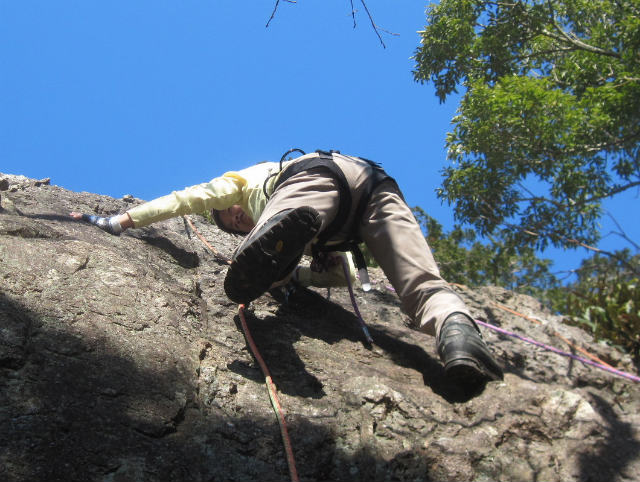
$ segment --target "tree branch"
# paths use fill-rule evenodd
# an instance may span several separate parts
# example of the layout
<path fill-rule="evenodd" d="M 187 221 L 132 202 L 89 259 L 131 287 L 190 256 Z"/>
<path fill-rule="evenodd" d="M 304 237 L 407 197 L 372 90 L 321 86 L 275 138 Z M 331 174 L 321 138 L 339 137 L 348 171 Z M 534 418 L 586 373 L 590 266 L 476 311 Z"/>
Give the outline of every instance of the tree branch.
<path fill-rule="evenodd" d="M 541 234 L 528 228 L 498 220 L 497 218 L 493 217 L 494 220 L 499 222 L 497 224 L 513 229 L 521 231 L 529 235 L 534 237 L 555 236 L 568 245 L 575 245 L 594 252 L 608 256 L 617 260 L 634 274 L 640 276 L 640 270 L 615 253 L 591 246 L 576 239 L 570 238 L 550 229 L 546 234 Z M 489 219 L 492 216 L 481 216 Z M 484 201 L 483 204 L 487 204 Z"/>
<path fill-rule="evenodd" d="M 266 25 L 267 29 L 269 27 L 270 23 L 273 19 L 274 18 L 280 2 L 280 0 L 276 0 L 276 2 L 274 8 L 270 17 Z M 297 3 L 296 0 L 283 0 L 289 3 Z"/>
<path fill-rule="evenodd" d="M 373 28 L 380 42 L 385 49 L 386 47 L 379 32 L 382 31 L 390 35 L 398 36 L 399 34 L 391 32 L 382 28 L 378 27 L 375 23 L 371 14 L 364 0 L 360 0 L 367 14 Z M 356 27 L 356 23 L 355 14 L 356 11 L 353 4 L 353 0 L 350 0 L 351 8 L 351 12 L 353 19 L 354 24 L 354 28 Z"/>
<path fill-rule="evenodd" d="M 379 40 L 383 47 L 383 48 L 387 48 L 383 41 L 381 36 L 375 23 L 371 15 L 365 2 L 365 0 L 361 0 L 361 2 L 368 16 L 372 26 Z"/>
<path fill-rule="evenodd" d="M 536 51 L 532 51 L 530 54 L 526 55 L 518 56 L 514 56 L 514 60 L 521 61 L 525 61 L 539 57 L 551 54 L 559 53 L 572 52 L 578 49 L 574 46 L 570 47 L 560 47 L 552 49 Z"/>
<path fill-rule="evenodd" d="M 640 181 L 636 181 L 627 184 L 623 186 L 619 186 L 603 195 L 595 196 L 587 199 L 580 203 L 580 205 L 587 203 L 604 199 L 608 198 L 627 190 L 636 186 L 640 186 Z"/>
<path fill-rule="evenodd" d="M 373 28 L 383 48 L 387 48 L 380 34 L 380 30 L 388 34 L 397 36 L 398 34 L 391 32 L 381 28 L 376 25 L 370 12 L 365 1 L 366 0 L 361 0 L 362 5 L 366 12 Z M 267 28 L 274 18 L 278 8 L 280 0 L 276 0 L 273 10 L 269 19 L 266 25 Z M 351 9 L 351 13 L 353 20 L 353 27 L 356 27 L 355 11 L 353 0 L 350 0 Z M 297 3 L 296 0 L 282 0 L 291 3 Z"/>
<path fill-rule="evenodd" d="M 634 181 L 623 186 L 619 186 L 602 195 L 594 196 L 580 201 L 569 207 L 574 209 L 580 206 L 597 201 L 608 198 L 627 190 L 640 185 L 640 181 Z M 537 196 L 519 182 L 518 187 L 532 196 L 527 198 L 523 197 L 518 198 L 516 202 L 544 202 L 552 205 L 559 209 L 565 209 L 567 206 L 561 202 L 541 196 Z"/>
<path fill-rule="evenodd" d="M 619 232 L 613 232 L 612 230 L 612 234 L 615 234 L 621 237 L 633 246 L 637 250 L 635 251 L 640 251 L 640 245 L 639 245 L 631 239 L 628 236 L 624 230 L 620 225 L 613 215 L 609 212 L 607 211 L 608 216 L 614 223 L 619 230 Z"/>
<path fill-rule="evenodd" d="M 609 51 L 588 44 L 583 42 L 574 34 L 566 31 L 560 26 L 555 17 L 553 6 L 549 0 L 548 5 L 550 13 L 550 18 L 555 30 L 559 32 L 560 36 L 554 34 L 546 29 L 541 30 L 542 34 L 547 36 L 555 40 L 568 42 L 578 48 L 593 53 L 609 56 L 620 59 L 621 55 L 617 52 Z"/>
<path fill-rule="evenodd" d="M 542 34 L 552 39 L 562 42 L 567 42 L 572 45 L 577 49 L 620 59 L 621 55 L 616 52 L 604 50 L 594 46 L 592 46 L 581 41 L 576 37 L 564 31 L 554 22 L 554 26 L 560 33 L 560 35 L 556 35 L 546 29 L 541 30 Z"/>
<path fill-rule="evenodd" d="M 530 201 L 539 202 L 545 202 L 551 204 L 557 208 L 562 209 L 566 207 L 563 203 L 555 200 L 546 198 L 542 196 L 537 196 L 530 190 L 519 182 L 517 184 L 519 188 L 528 193 L 532 197 L 528 198 L 520 198 L 515 202 L 532 202 Z"/>
<path fill-rule="evenodd" d="M 350 0 L 351 9 L 351 13 L 353 21 L 353 27 L 355 30 L 356 26 L 355 9 L 353 4 L 353 0 Z"/>

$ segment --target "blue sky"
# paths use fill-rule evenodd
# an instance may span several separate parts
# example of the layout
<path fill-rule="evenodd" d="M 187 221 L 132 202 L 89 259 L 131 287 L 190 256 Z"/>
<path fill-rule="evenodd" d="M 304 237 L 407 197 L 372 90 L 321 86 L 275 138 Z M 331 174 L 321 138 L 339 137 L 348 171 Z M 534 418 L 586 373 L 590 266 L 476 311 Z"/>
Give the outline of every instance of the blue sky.
<path fill-rule="evenodd" d="M 153 0 L 105 1 L 91 0 L 0 0 L 0 172 L 52 179 L 52 183 L 76 191 L 87 191 L 119 197 L 127 193 L 147 200 L 262 160 L 278 160 L 287 149 L 297 146 L 307 151 L 332 148 L 379 161 L 398 180 L 410 205 L 418 205 L 450 229 L 453 222 L 452 209 L 436 199 L 435 190 L 441 182 L 439 171 L 447 164 L 444 140 L 457 106 L 456 98 L 440 105 L 431 86 L 413 82 L 411 57 L 419 43 L 418 31 L 425 27 L 425 0 L 368 0 L 367 4 L 379 27 L 398 35 L 382 34 L 386 48 L 382 47 L 359 0 L 352 2 L 357 9 L 355 30 L 348 0 L 299 0 L 295 4 L 282 1 L 269 27 L 265 29 L 276 0 Z M 636 207 L 638 192 L 634 192 L 607 206 L 636 241 L 640 236 Z M 576 268 L 585 252 L 554 252 L 544 253 L 555 260 L 557 270 Z M 618 237 L 608 236 L 601 246 L 608 249 L 625 245 Z"/>

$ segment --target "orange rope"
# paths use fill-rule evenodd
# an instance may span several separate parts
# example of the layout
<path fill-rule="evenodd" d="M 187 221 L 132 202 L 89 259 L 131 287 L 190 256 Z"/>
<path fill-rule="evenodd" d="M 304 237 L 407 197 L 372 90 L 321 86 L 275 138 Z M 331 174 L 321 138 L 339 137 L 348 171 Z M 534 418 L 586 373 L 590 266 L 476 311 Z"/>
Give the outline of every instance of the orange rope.
<path fill-rule="evenodd" d="M 239 304 L 239 315 L 246 340 L 263 373 L 273 409 L 276 414 L 285 450 L 286 457 L 292 482 L 299 482 L 299 478 L 297 472 L 292 448 L 282 407 L 277 396 L 277 390 L 269 372 L 268 368 L 261 355 L 250 333 L 244 314 L 245 305 Z M 200 233 L 189 218 L 185 216 L 184 218 L 197 236 L 216 257 L 218 259 L 228 264 L 232 264 L 230 260 L 220 254 Z"/>
<path fill-rule="evenodd" d="M 553 335 L 559 338 L 566 343 L 571 347 L 576 350 L 580 352 L 592 360 L 597 362 L 609 368 L 614 368 L 609 364 L 572 342 L 562 335 L 556 331 L 552 331 Z M 501 309 L 515 315 L 523 318 L 538 325 L 542 325 L 542 323 L 538 320 L 520 313 L 496 302 L 492 302 L 492 304 Z"/>
<path fill-rule="evenodd" d="M 231 265 L 231 261 L 219 253 L 204 237 L 196 228 L 193 223 L 188 217 L 184 216 L 184 218 L 197 236 L 214 255 L 217 259 Z"/>
<path fill-rule="evenodd" d="M 244 316 L 244 304 L 239 304 L 239 314 L 242 326 L 247 342 L 263 373 L 268 390 L 270 399 L 274 410 L 276 414 L 285 450 L 286 456 L 292 482 L 298 482 L 299 480 L 296 468 L 294 456 L 288 432 L 286 423 L 281 405 L 277 396 L 277 391 L 271 377 L 267 366 L 260 354 L 250 332 Z"/>
<path fill-rule="evenodd" d="M 529 321 L 539 325 L 543 324 L 538 320 L 534 318 L 527 316 L 509 308 L 496 302 L 490 302 L 499 308 L 510 313 L 523 318 Z"/>

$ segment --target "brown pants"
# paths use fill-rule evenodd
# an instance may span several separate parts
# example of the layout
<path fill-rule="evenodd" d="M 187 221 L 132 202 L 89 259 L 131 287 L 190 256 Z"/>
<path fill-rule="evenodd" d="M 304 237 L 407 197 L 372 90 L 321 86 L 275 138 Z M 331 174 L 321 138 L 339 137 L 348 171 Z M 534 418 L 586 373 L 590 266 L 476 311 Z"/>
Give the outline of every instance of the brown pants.
<path fill-rule="evenodd" d="M 405 202 L 395 183 L 391 181 L 384 182 L 375 189 L 362 219 L 354 219 L 354 211 L 366 185 L 368 166 L 361 160 L 334 153 L 334 159 L 343 171 L 351 189 L 352 201 L 352 210 L 345 224 L 344 235 L 348 232 L 348 227 L 357 222 L 359 234 L 393 286 L 401 300 L 403 311 L 410 316 L 417 328 L 431 335 L 437 335 L 446 317 L 453 312 L 461 312 L 470 316 L 470 312 L 461 299 L 440 276 L 439 270 L 424 236 L 412 212 Z M 303 206 L 310 206 L 318 211 L 323 222 L 321 231 L 331 224 L 336 215 L 339 199 L 337 181 L 323 169 L 305 171 L 293 176 L 280 185 L 269 200 L 254 229 L 258 228 L 274 215 L 283 210 Z M 336 237 L 336 243 L 342 240 L 339 233 Z M 307 158 L 317 154 L 310 154 L 302 157 Z"/>

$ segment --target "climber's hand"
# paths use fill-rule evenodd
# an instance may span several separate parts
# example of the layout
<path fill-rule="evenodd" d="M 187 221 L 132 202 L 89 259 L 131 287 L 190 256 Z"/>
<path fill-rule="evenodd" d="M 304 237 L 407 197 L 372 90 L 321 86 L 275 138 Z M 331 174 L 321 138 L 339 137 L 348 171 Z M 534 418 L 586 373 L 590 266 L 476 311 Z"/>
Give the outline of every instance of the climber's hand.
<path fill-rule="evenodd" d="M 75 219 L 84 221 L 95 225 L 102 229 L 110 234 L 118 236 L 124 230 L 119 221 L 118 220 L 118 216 L 112 216 L 107 218 L 94 215 L 73 212 L 69 215 Z"/>
<path fill-rule="evenodd" d="M 280 303 L 287 304 L 289 301 L 290 296 L 294 294 L 296 290 L 299 285 L 291 279 L 288 283 L 276 286 L 272 286 L 269 290 L 269 292 L 274 299 Z"/>

